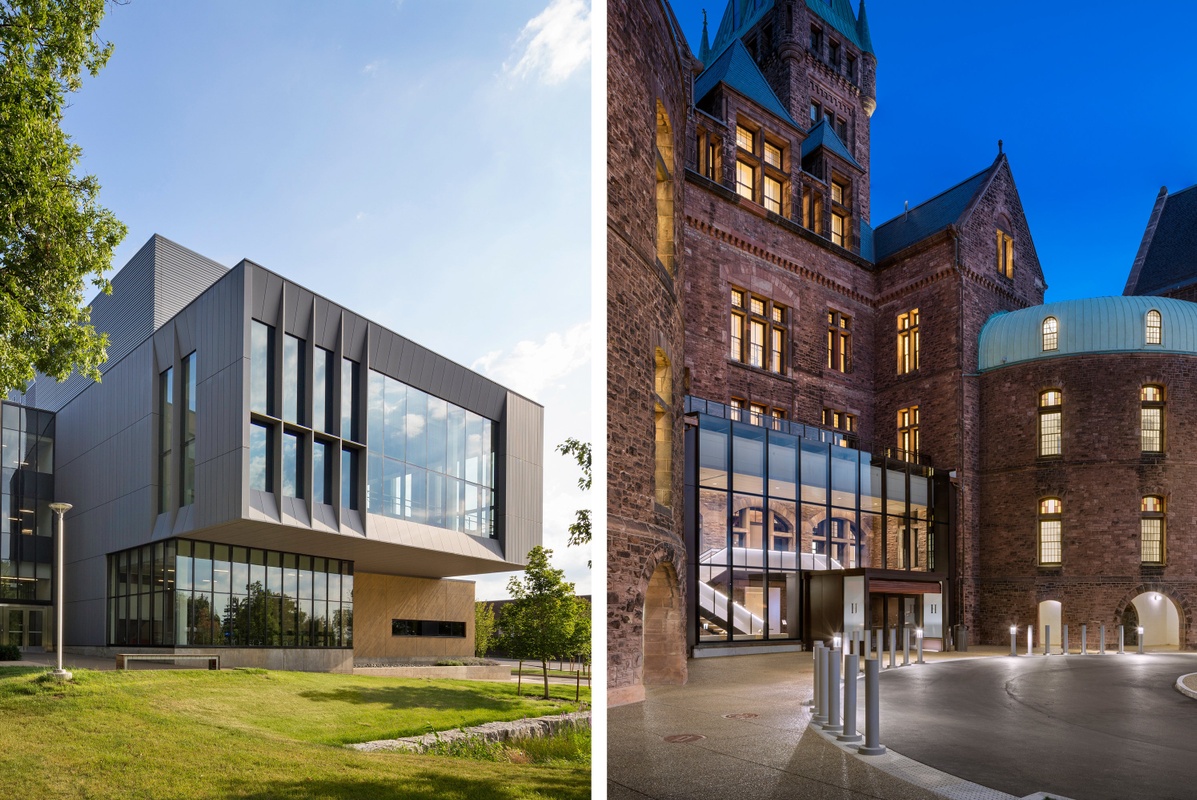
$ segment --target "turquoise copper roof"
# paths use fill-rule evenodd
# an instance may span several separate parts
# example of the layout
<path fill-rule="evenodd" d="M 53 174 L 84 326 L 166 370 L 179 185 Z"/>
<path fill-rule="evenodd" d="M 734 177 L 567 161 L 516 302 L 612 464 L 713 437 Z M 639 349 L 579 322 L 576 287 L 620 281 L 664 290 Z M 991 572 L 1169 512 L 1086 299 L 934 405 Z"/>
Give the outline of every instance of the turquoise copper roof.
<path fill-rule="evenodd" d="M 1070 355 L 1106 353 L 1180 353 L 1197 355 L 1197 303 L 1159 297 L 1117 296 L 1064 301 L 993 315 L 982 328 L 979 339 L 979 370 L 984 371 L 1012 364 Z M 1162 320 L 1161 345 L 1146 344 L 1146 315 L 1151 310 L 1159 311 Z M 1049 316 L 1057 319 L 1057 350 L 1043 351 L 1043 323 Z"/>
<path fill-rule="evenodd" d="M 874 244 L 876 261 L 880 261 L 897 252 L 959 221 L 978 192 L 982 190 L 1001 160 L 1001 156 L 992 165 L 951 188 L 875 228 Z"/>
<path fill-rule="evenodd" d="M 855 160 L 842 141 L 830 125 L 825 122 L 827 118 L 823 117 L 810 131 L 809 135 L 802 143 L 802 157 L 805 158 L 819 147 L 824 147 L 842 158 L 852 165 L 863 170 L 859 163 Z"/>
<path fill-rule="evenodd" d="M 873 52 L 872 43 L 862 0 L 859 22 L 853 11 L 850 0 L 806 0 L 807 7 L 864 52 Z"/>
<path fill-rule="evenodd" d="M 774 0 L 729 0 L 710 50 L 711 55 L 719 56 L 734 41 L 740 40 L 774 5 Z"/>
<path fill-rule="evenodd" d="M 721 81 L 795 127 L 799 127 L 776 96 L 749 53 L 740 41 L 736 40 L 705 70 L 695 79 L 694 90 L 696 103 L 701 101 Z"/>
<path fill-rule="evenodd" d="M 805 0 L 809 9 L 862 51 L 874 53 L 863 1 L 859 19 L 853 11 L 850 0 Z M 710 54 L 717 56 L 734 41 L 743 37 L 775 4 L 774 0 L 729 0 L 716 33 L 715 39 L 709 50 Z"/>

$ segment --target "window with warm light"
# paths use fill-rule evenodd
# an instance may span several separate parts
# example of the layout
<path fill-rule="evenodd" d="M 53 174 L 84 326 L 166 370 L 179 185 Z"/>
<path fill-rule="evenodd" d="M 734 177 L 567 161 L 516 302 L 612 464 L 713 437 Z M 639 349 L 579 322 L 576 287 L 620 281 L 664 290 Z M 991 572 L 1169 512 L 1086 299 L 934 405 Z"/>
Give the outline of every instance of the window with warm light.
<path fill-rule="evenodd" d="M 698 171 L 705 177 L 718 183 L 721 179 L 722 144 L 719 137 L 707 130 L 700 130 L 697 136 Z"/>
<path fill-rule="evenodd" d="M 897 414 L 898 436 L 898 446 L 901 457 L 908 458 L 915 455 L 919 452 L 919 407 L 915 405 L 908 408 L 900 409 Z"/>
<path fill-rule="evenodd" d="M 847 216 L 837 213 L 832 213 L 832 219 L 831 240 L 833 244 L 843 247 L 847 247 L 848 235 L 850 228 Z"/>
<path fill-rule="evenodd" d="M 827 367 L 832 370 L 845 373 L 851 372 L 852 368 L 851 352 L 851 317 L 836 310 L 828 310 L 827 315 L 828 326 L 827 335 Z"/>
<path fill-rule="evenodd" d="M 780 373 L 784 370 L 785 360 L 784 355 L 786 308 L 765 298 L 751 294 L 743 290 L 732 288 L 731 293 L 730 334 L 730 357 L 734 360 L 756 367 Z"/>
<path fill-rule="evenodd" d="M 1014 244 L 1012 236 L 1000 227 L 996 232 L 996 261 L 998 273 L 1007 278 L 1013 278 L 1014 266 Z"/>
<path fill-rule="evenodd" d="M 1058 320 L 1054 317 L 1047 317 L 1042 324 L 1042 351 L 1055 351 L 1058 347 Z"/>
<path fill-rule="evenodd" d="M 1165 515 L 1164 500 L 1161 496 L 1149 496 L 1142 497 L 1141 512 L 1141 533 L 1140 537 L 1141 553 L 1141 563 L 1148 564 L 1165 564 Z"/>
<path fill-rule="evenodd" d="M 907 374 L 919 369 L 919 309 L 916 308 L 897 316 L 897 344 L 898 374 Z"/>
<path fill-rule="evenodd" d="M 731 411 L 731 419 L 737 421 L 744 421 L 745 416 L 744 411 L 746 403 L 743 399 L 732 397 L 729 401 L 729 407 Z"/>
<path fill-rule="evenodd" d="M 657 348 L 655 352 L 654 392 L 655 430 L 655 501 L 664 506 L 671 506 L 673 477 L 672 462 L 672 380 L 671 365 L 662 348 Z"/>
<path fill-rule="evenodd" d="M 1146 385 L 1141 388 L 1141 450 L 1145 453 L 1162 453 L 1164 449 L 1164 422 L 1165 404 L 1163 387 L 1156 385 Z"/>
<path fill-rule="evenodd" d="M 657 260 L 668 274 L 673 275 L 675 251 L 674 230 L 674 154 L 671 123 L 662 103 L 658 99 L 656 115 L 656 162 Z"/>
<path fill-rule="evenodd" d="M 1039 505 L 1038 534 L 1038 563 L 1042 566 L 1059 566 L 1062 562 L 1062 504 L 1060 498 L 1044 498 Z"/>
<path fill-rule="evenodd" d="M 1162 319 L 1159 311 L 1153 309 L 1147 313 L 1146 318 L 1145 340 L 1146 344 L 1151 344 L 1158 345 L 1162 343 Z"/>
<path fill-rule="evenodd" d="M 736 190 L 739 195 L 749 200 L 755 201 L 755 171 L 753 165 L 737 158 L 736 165 Z"/>
<path fill-rule="evenodd" d="M 857 426 L 856 416 L 841 410 L 830 408 L 823 408 L 823 425 L 838 432 L 842 432 L 845 436 L 837 436 L 835 443 L 840 446 L 853 446 Z"/>
<path fill-rule="evenodd" d="M 1038 457 L 1053 457 L 1062 455 L 1062 393 L 1058 390 L 1053 390 L 1042 391 L 1039 396 L 1038 423 Z"/>

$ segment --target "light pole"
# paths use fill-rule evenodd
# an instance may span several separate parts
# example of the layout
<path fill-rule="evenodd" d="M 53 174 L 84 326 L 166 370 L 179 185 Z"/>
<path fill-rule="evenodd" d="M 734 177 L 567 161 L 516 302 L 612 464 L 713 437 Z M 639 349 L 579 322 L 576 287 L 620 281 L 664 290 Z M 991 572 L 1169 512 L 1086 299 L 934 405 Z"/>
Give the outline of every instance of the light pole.
<path fill-rule="evenodd" d="M 73 675 L 63 669 L 64 630 L 63 626 L 64 542 L 63 536 L 64 530 L 64 514 L 72 508 L 71 504 L 62 502 L 50 503 L 50 508 L 57 515 L 56 558 L 56 570 L 55 581 L 56 599 L 55 603 L 56 613 L 55 633 L 56 643 L 57 669 L 51 673 L 55 678 L 61 681 L 70 680 Z"/>

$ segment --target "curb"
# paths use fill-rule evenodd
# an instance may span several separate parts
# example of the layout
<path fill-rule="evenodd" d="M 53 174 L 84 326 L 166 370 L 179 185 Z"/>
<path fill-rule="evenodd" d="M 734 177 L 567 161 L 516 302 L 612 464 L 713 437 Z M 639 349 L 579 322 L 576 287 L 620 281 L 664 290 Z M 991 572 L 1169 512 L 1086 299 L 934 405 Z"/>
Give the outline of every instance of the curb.
<path fill-rule="evenodd" d="M 1188 673 L 1188 674 L 1180 676 L 1175 683 L 1175 687 L 1177 691 L 1186 696 L 1193 699 L 1197 699 L 1197 692 L 1184 685 L 1184 679 L 1197 674 L 1197 673 Z"/>

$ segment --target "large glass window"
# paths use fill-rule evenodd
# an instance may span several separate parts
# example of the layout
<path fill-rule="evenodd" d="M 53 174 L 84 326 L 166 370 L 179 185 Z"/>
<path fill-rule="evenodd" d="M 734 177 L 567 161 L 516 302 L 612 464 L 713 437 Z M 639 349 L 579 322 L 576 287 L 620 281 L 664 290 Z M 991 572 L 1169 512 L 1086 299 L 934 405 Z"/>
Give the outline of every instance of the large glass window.
<path fill-rule="evenodd" d="M 320 347 L 314 347 L 313 389 L 313 426 L 316 430 L 331 433 L 335 430 L 333 411 L 335 404 L 334 395 L 335 353 Z"/>
<path fill-rule="evenodd" d="M 342 493 L 341 504 L 345 509 L 358 510 L 359 487 L 358 482 L 358 464 L 359 456 L 356 450 L 347 447 L 342 449 L 341 474 L 341 481 Z"/>
<path fill-rule="evenodd" d="M 195 485 L 196 437 L 197 380 L 196 354 L 194 351 L 182 359 L 182 384 L 183 396 L 182 400 L 183 420 L 180 487 L 180 507 L 194 503 Z"/>
<path fill-rule="evenodd" d="M 341 418 L 341 437 L 354 441 L 361 441 L 361 433 L 359 429 L 360 381 L 360 364 L 350 359 L 343 359 L 342 363 Z"/>
<path fill-rule="evenodd" d="M 1141 388 L 1141 448 L 1143 453 L 1162 453 L 1164 449 L 1164 418 L 1165 408 L 1163 387 L 1155 385 L 1146 385 Z"/>
<path fill-rule="evenodd" d="M 48 604 L 51 599 L 51 566 L 53 562 L 53 515 L 48 506 L 54 499 L 53 450 L 55 422 L 53 414 L 4 402 L 0 411 L 2 419 L 2 437 L 0 455 L 3 479 L 0 483 L 0 602 L 11 601 Z M 33 619 L 30 615 L 28 628 L 17 630 L 7 643 L 34 646 Z M 15 611 L 20 616 L 27 612 Z"/>
<path fill-rule="evenodd" d="M 283 417 L 285 421 L 302 425 L 306 423 L 304 411 L 306 387 L 306 341 L 290 334 L 285 334 L 283 345 Z"/>
<path fill-rule="evenodd" d="M 757 367 L 783 373 L 785 363 L 784 354 L 786 307 L 760 296 L 752 295 L 743 290 L 732 288 L 731 293 L 731 346 L 730 355 L 732 359 Z"/>
<path fill-rule="evenodd" d="M 898 374 L 907 374 L 919 369 L 919 309 L 916 308 L 897 316 L 898 354 Z"/>
<path fill-rule="evenodd" d="M 1062 564 L 1062 504 L 1060 498 L 1047 498 L 1040 501 L 1039 514 L 1038 559 L 1039 565 L 1054 566 Z"/>
<path fill-rule="evenodd" d="M 1043 457 L 1058 456 L 1062 454 L 1062 393 L 1058 390 L 1048 390 L 1040 393 L 1039 401 L 1038 426 L 1039 430 L 1038 441 L 1038 456 Z"/>
<path fill-rule="evenodd" d="M 301 435 L 290 431 L 285 431 L 283 435 L 283 456 L 282 492 L 284 496 L 299 498 L 304 498 L 304 482 L 303 475 L 304 457 L 303 439 Z"/>
<path fill-rule="evenodd" d="M 250 431 L 250 446 L 249 487 L 258 491 L 273 492 L 273 427 L 267 423 L 251 422 Z"/>
<path fill-rule="evenodd" d="M 1165 510 L 1163 497 L 1157 496 L 1144 496 L 1141 505 L 1141 562 L 1147 564 L 1165 564 Z"/>
<path fill-rule="evenodd" d="M 332 504 L 333 469 L 335 464 L 334 444 L 316 439 L 313 448 L 313 503 Z"/>
<path fill-rule="evenodd" d="M 171 494 L 174 485 L 173 481 L 172 460 L 174 433 L 174 375 L 173 366 L 160 373 L 159 382 L 159 489 L 158 508 L 159 514 L 170 510 Z"/>
<path fill-rule="evenodd" d="M 1153 309 L 1147 313 L 1146 318 L 1145 340 L 1146 344 L 1153 344 L 1157 345 L 1162 343 L 1162 319 L 1159 311 Z"/>
<path fill-rule="evenodd" d="M 274 392 L 274 327 L 253 319 L 251 329 L 251 411 L 272 416 L 276 415 Z"/>
<path fill-rule="evenodd" d="M 1058 320 L 1054 317 L 1047 317 L 1042 324 L 1042 351 L 1055 351 L 1058 347 Z"/>

